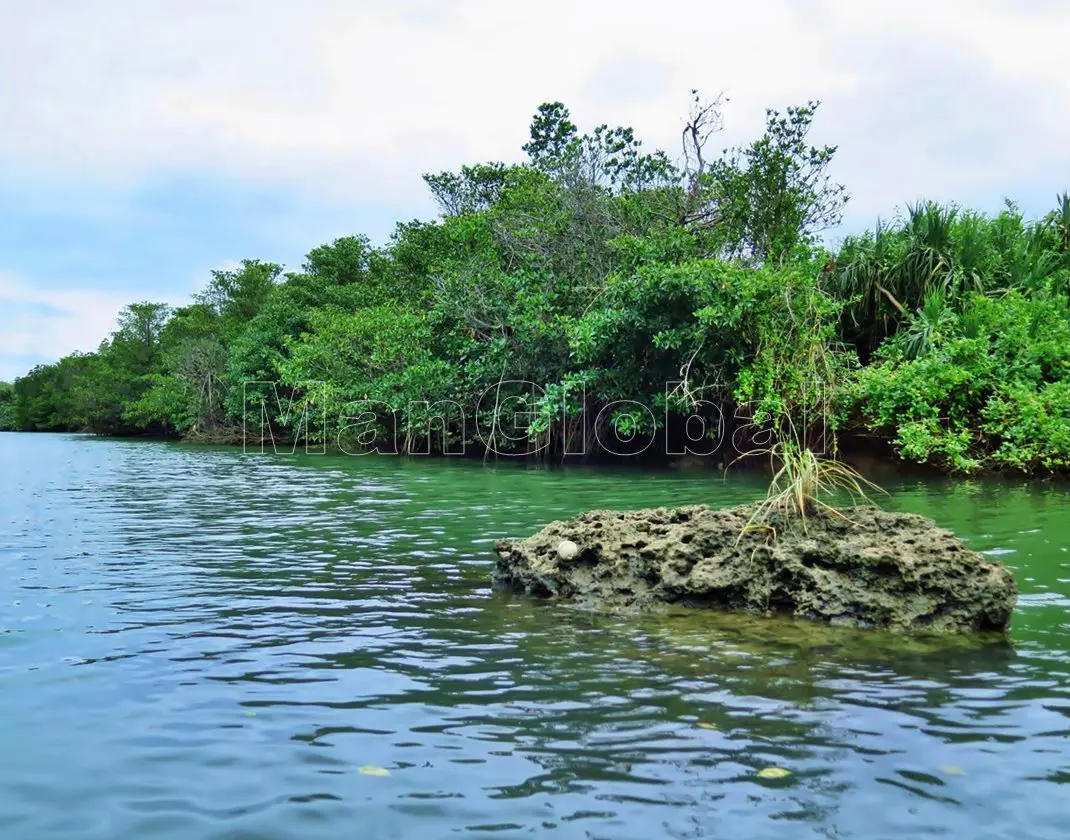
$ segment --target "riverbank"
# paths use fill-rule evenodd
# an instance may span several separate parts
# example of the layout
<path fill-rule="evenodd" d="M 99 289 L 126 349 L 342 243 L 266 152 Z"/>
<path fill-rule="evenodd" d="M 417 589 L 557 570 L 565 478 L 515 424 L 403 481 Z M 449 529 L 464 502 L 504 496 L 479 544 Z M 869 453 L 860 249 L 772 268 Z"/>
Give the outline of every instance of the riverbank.
<path fill-rule="evenodd" d="M 620 456 L 604 453 L 597 455 L 526 455 L 488 453 L 485 448 L 467 447 L 465 451 L 418 453 L 395 452 L 383 441 L 370 445 L 362 453 L 351 446 L 341 447 L 336 444 L 310 443 L 283 438 L 244 441 L 239 430 L 218 430 L 211 434 L 188 435 L 142 433 L 127 435 L 106 435 L 85 431 L 28 432 L 33 435 L 80 434 L 104 440 L 153 442 L 157 441 L 193 447 L 216 447 L 223 451 L 241 450 L 244 454 L 289 456 L 302 455 L 361 458 L 399 458 L 418 462 L 423 459 L 502 464 L 510 463 L 554 467 L 624 467 L 636 470 L 667 471 L 714 478 L 743 474 L 761 477 L 771 475 L 770 459 L 762 455 L 732 459 L 729 463 L 719 454 L 708 456 L 648 453 L 644 456 Z M 1014 485 L 1040 481 L 1059 485 L 1070 481 L 1070 471 L 1032 475 L 1015 471 L 991 469 L 962 476 L 930 464 L 901 460 L 888 443 L 863 436 L 846 436 L 835 456 L 880 486 L 883 481 L 950 479 L 968 483 L 977 479 L 992 480 Z"/>

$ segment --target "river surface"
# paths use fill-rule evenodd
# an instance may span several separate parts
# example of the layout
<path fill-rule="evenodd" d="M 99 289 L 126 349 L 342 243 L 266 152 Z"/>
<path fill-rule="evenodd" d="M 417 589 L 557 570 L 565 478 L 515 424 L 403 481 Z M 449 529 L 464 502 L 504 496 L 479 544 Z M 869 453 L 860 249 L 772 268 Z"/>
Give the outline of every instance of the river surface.
<path fill-rule="evenodd" d="M 760 495 L 759 479 L 627 469 L 555 469 L 383 456 L 265 456 L 163 443 L 109 441 L 80 436 L 0 434 L 0 837 L 4 840 L 292 840 L 468 837 L 629 838 L 1066 838 L 1070 832 L 1070 501 L 1065 485 L 889 480 L 887 507 L 925 513 L 1015 570 L 1022 593 L 1010 644 L 912 640 L 789 621 L 712 614 L 623 620 L 537 603 L 490 588 L 494 541 L 591 508 L 741 502 Z M 790 771 L 778 779 L 758 775 L 768 767 Z"/>

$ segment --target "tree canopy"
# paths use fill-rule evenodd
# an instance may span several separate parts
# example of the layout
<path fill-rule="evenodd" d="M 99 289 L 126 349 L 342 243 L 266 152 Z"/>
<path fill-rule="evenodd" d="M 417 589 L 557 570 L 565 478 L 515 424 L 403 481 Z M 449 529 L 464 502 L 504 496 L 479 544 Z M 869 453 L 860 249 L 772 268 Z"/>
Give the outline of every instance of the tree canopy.
<path fill-rule="evenodd" d="M 955 470 L 1065 471 L 1070 465 L 1070 198 L 1063 192 L 1051 214 L 1027 221 L 1012 203 L 994 216 L 924 201 L 831 249 L 821 238 L 839 223 L 849 194 L 832 176 L 837 148 L 809 143 L 818 102 L 767 111 L 764 133 L 749 144 L 714 155 L 709 148 L 723 122 L 719 102 L 695 96 L 678 157 L 646 148 L 631 127 L 600 125 L 584 133 L 560 101 L 538 106 L 520 162 L 477 163 L 423 177 L 441 212 L 434 220 L 399 223 L 389 241 L 378 248 L 359 234 L 313 248 L 295 272 L 256 258 L 211 275 L 191 304 L 175 309 L 153 301 L 130 304 L 97 350 L 39 366 L 0 391 L 0 428 L 236 440 L 253 429 L 358 448 L 388 441 L 401 452 L 455 451 L 461 446 L 554 458 L 582 450 L 589 455 L 655 452 L 705 450 L 727 439 L 742 451 L 771 430 L 852 432 L 886 442 L 904 457 Z"/>

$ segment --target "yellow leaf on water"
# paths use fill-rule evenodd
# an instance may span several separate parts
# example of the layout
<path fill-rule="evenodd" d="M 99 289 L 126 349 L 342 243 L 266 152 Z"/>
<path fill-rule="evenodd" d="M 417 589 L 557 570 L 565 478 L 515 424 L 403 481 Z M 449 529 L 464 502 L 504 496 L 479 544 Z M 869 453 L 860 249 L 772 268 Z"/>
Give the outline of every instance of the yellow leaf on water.
<path fill-rule="evenodd" d="M 760 778 L 769 779 L 777 779 L 786 777 L 791 775 L 791 771 L 787 769 L 779 767 L 767 767 L 758 771 L 757 774 Z"/>
<path fill-rule="evenodd" d="M 963 776 L 967 775 L 966 770 L 961 767 L 953 765 L 941 765 L 938 769 L 946 775 L 955 776 Z"/>
<path fill-rule="evenodd" d="M 391 776 L 389 770 L 376 766 L 366 765 L 358 768 L 358 772 L 363 775 L 380 777 Z"/>
<path fill-rule="evenodd" d="M 700 728 L 707 730 L 717 730 L 718 728 L 716 724 L 707 722 L 701 722 L 696 725 Z"/>

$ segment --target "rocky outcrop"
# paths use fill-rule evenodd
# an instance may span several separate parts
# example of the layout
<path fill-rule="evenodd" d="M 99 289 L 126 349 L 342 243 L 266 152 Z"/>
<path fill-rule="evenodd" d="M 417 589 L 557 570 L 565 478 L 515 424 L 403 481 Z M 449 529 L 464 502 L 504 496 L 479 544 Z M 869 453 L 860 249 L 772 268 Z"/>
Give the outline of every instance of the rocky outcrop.
<path fill-rule="evenodd" d="M 693 506 L 625 512 L 593 511 L 568 521 L 554 522 L 527 539 L 498 541 L 496 581 L 535 596 L 573 601 L 598 608 L 617 609 L 672 604 L 781 613 L 852 626 L 951 633 L 1007 630 L 1017 597 L 1015 581 L 1009 569 L 965 548 L 953 534 L 921 516 L 861 507 L 845 511 L 846 520 L 826 513 L 805 522 L 771 523 L 775 531 L 747 529 L 752 509 L 747 507 L 719 510 Z"/>

